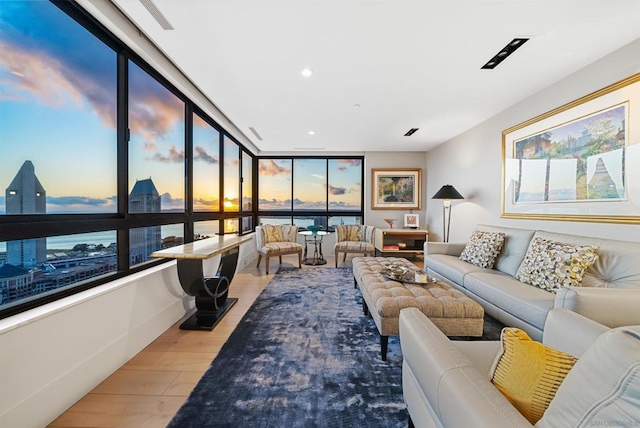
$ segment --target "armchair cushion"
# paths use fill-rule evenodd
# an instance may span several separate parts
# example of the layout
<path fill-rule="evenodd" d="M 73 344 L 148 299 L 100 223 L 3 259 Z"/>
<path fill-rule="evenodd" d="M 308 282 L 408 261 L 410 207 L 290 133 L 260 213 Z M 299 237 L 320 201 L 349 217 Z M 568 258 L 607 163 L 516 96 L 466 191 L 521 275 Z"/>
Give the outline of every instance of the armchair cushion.
<path fill-rule="evenodd" d="M 303 247 L 299 244 L 294 242 L 272 242 L 267 244 L 259 250 L 264 254 L 268 256 L 272 255 L 276 255 L 280 253 L 289 253 L 299 249 L 300 251 Z"/>
<path fill-rule="evenodd" d="M 370 243 L 362 241 L 343 241 L 335 244 L 335 250 L 346 250 L 355 252 L 358 251 L 365 251 L 369 252 L 374 250 L 374 246 Z"/>

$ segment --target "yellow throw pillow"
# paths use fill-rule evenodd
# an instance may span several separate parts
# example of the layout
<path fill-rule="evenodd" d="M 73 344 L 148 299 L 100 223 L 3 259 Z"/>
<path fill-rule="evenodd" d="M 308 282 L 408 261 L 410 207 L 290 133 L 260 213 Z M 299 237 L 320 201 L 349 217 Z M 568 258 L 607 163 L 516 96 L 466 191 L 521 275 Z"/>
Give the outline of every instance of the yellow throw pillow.
<path fill-rule="evenodd" d="M 543 415 L 549 404 L 554 397 L 558 388 L 577 359 L 571 355 L 551 348 L 533 340 L 522 330 L 515 328 L 504 328 L 501 335 L 501 351 L 494 362 L 490 376 L 492 382 L 497 388 L 531 424 L 535 424 Z"/>

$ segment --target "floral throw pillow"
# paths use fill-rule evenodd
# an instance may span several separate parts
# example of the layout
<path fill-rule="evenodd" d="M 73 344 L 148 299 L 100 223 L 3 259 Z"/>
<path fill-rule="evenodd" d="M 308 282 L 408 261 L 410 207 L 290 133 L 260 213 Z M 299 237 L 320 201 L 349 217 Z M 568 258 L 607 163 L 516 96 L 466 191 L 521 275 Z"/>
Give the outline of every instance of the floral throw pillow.
<path fill-rule="evenodd" d="M 474 231 L 459 258 L 463 261 L 470 263 L 483 268 L 491 269 L 503 246 L 505 239 L 505 234 L 501 232 L 490 232 Z"/>
<path fill-rule="evenodd" d="M 577 246 L 543 239 L 538 237 L 533 240 L 515 277 L 525 283 L 530 284 L 554 293 L 560 286 L 581 286 L 584 274 L 588 267 L 595 263 L 598 258 L 598 246 Z"/>

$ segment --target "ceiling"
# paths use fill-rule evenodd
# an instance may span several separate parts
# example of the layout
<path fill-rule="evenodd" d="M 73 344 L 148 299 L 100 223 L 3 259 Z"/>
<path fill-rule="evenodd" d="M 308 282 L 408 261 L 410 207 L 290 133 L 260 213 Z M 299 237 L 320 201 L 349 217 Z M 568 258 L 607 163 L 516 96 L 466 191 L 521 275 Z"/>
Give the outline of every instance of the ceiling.
<path fill-rule="evenodd" d="M 154 4 L 175 29 L 165 31 L 138 0 L 110 0 L 138 26 L 263 153 L 274 152 L 313 152 L 426 151 L 465 131 L 579 69 L 640 37 L 640 0 L 568 1 L 416 0 L 412 1 L 330 0 L 154 0 Z M 482 66 L 517 36 L 531 39 L 494 70 L 481 70 Z M 311 78 L 300 75 L 305 66 L 313 71 Z M 403 136 L 411 128 L 420 128 L 411 137 Z M 248 128 L 253 127 L 262 138 L 260 141 Z"/>

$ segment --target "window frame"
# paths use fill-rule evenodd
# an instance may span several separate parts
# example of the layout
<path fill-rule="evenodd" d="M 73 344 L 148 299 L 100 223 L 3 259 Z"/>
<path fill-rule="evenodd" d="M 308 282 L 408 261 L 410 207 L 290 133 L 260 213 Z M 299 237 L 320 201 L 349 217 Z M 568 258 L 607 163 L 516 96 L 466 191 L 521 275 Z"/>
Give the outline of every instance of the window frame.
<path fill-rule="evenodd" d="M 194 223 L 201 221 L 218 221 L 223 234 L 223 220 L 236 217 L 241 224 L 243 217 L 252 217 L 252 229 L 245 234 L 254 231 L 256 216 L 256 156 L 186 96 L 80 6 L 75 3 L 62 0 L 49 0 L 52 4 L 109 47 L 116 53 L 116 99 L 117 213 L 93 214 L 25 214 L 0 216 L 0 242 L 105 231 L 116 231 L 117 241 L 117 271 L 76 283 L 73 287 L 39 297 L 0 309 L 0 320 L 43 305 L 113 281 L 170 261 L 166 259 L 151 260 L 132 267 L 129 263 L 129 231 L 134 228 L 183 224 L 183 242 L 192 242 L 194 238 Z M 185 151 L 184 173 L 185 181 L 185 212 L 133 213 L 128 212 L 129 196 L 128 181 L 129 177 L 128 146 L 129 135 L 128 122 L 128 70 L 129 60 L 134 63 L 177 97 L 185 103 L 184 115 Z M 220 179 L 219 200 L 222 205 L 224 189 L 224 161 L 222 149 L 225 136 L 238 145 L 240 156 L 240 177 L 242 181 L 242 162 L 244 153 L 250 155 L 253 166 L 252 195 L 254 211 L 223 212 L 221 205 L 219 212 L 193 212 L 193 114 L 197 114 L 219 132 L 220 156 Z"/>
<path fill-rule="evenodd" d="M 290 210 L 260 210 L 259 206 L 255 205 L 256 209 L 256 222 L 261 217 L 289 217 L 292 225 L 295 217 L 305 216 L 306 217 L 325 217 L 328 230 L 333 230 L 328 226 L 330 217 L 360 217 L 361 224 L 365 224 L 364 177 L 365 168 L 364 164 L 365 156 L 282 156 L 284 155 L 272 156 L 265 155 L 255 157 L 255 163 L 267 159 L 280 159 L 291 160 L 292 169 L 291 176 L 291 184 L 290 193 L 292 202 Z M 326 192 L 326 206 L 325 210 L 297 210 L 293 208 L 294 182 L 295 170 L 295 159 L 319 159 L 326 160 L 327 181 Z M 329 210 L 329 160 L 340 160 L 342 159 L 356 159 L 361 161 L 361 170 L 360 181 L 362 189 L 360 197 L 360 210 Z M 259 171 L 255 170 L 254 174 L 256 177 L 257 182 L 254 187 L 255 192 L 259 193 Z M 260 195 L 256 194 L 254 199 L 259 200 Z"/>

